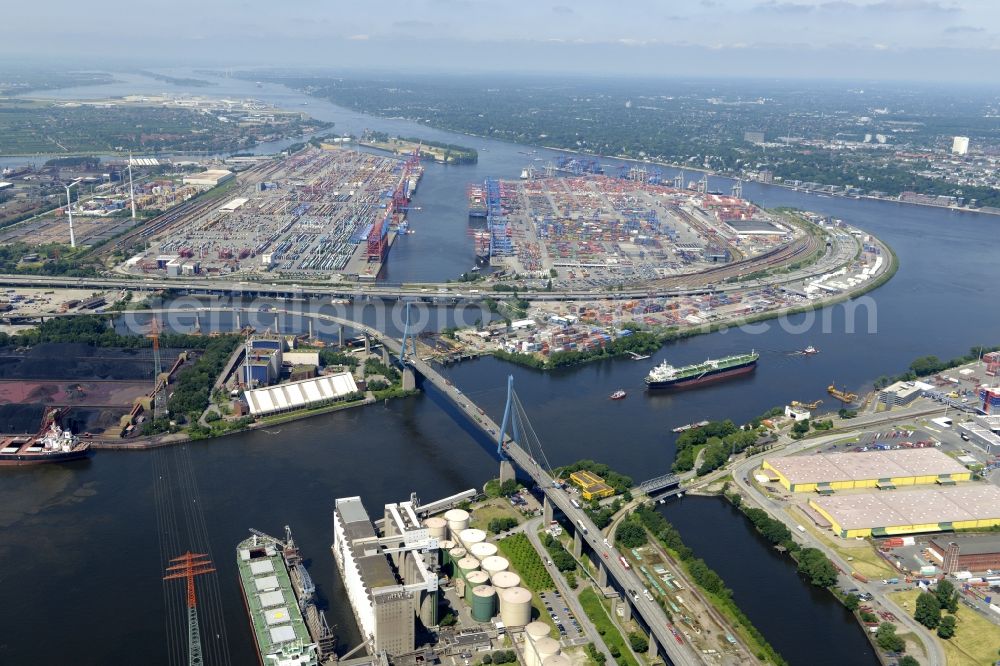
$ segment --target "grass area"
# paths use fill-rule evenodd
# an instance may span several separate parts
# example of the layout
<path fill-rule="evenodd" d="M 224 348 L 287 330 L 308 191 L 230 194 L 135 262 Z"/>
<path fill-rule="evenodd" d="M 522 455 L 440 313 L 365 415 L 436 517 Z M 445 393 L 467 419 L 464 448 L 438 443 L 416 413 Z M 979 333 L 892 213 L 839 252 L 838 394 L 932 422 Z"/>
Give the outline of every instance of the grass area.
<path fill-rule="evenodd" d="M 539 555 L 526 535 L 520 533 L 507 537 L 497 543 L 499 549 L 510 562 L 512 568 L 520 575 L 523 585 L 534 592 L 545 591 L 554 589 L 554 584 Z"/>
<path fill-rule="evenodd" d="M 312 409 L 303 409 L 272 416 L 262 417 L 256 422 L 261 426 L 275 425 L 290 422 L 317 415 L 329 413 L 365 404 L 365 399 L 343 402 L 338 402 L 325 406 Z"/>
<path fill-rule="evenodd" d="M 512 507 L 506 498 L 493 498 L 477 506 L 473 509 L 470 524 L 471 527 L 486 531 L 490 521 L 496 518 L 513 518 L 517 520 L 519 525 L 523 520 L 523 516 Z"/>
<path fill-rule="evenodd" d="M 614 654 L 615 648 L 621 654 L 616 659 L 617 664 L 624 666 L 639 666 L 633 657 L 626 642 L 617 626 L 613 622 L 601 600 L 591 587 L 580 592 L 579 599 L 584 611 L 599 633 L 607 646 Z"/>
<path fill-rule="evenodd" d="M 987 620 L 975 611 L 960 603 L 956 614 L 957 626 L 955 636 L 947 641 L 934 637 L 944 648 L 948 666 L 967 666 L 993 664 L 998 658 L 998 648 L 1000 648 L 1000 627 Z M 908 612 L 913 613 L 919 591 L 915 589 L 888 595 Z"/>

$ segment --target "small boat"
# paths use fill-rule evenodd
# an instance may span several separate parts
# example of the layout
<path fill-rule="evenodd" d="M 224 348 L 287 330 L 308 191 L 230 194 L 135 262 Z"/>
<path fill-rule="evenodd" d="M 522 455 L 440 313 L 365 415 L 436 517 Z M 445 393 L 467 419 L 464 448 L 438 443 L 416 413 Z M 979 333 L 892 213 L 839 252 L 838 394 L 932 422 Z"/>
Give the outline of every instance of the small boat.
<path fill-rule="evenodd" d="M 481 269 L 482 268 L 478 265 L 474 265 L 470 270 L 473 272 L 479 272 Z"/>
<path fill-rule="evenodd" d="M 813 346 L 809 345 L 800 352 L 801 354 L 806 355 L 811 355 L 818 354 L 820 351 Z"/>
<path fill-rule="evenodd" d="M 703 427 L 709 425 L 709 421 L 703 420 L 695 423 L 691 423 L 679 426 L 672 429 L 672 433 L 681 433 L 691 429 Z"/>
<path fill-rule="evenodd" d="M 630 351 L 628 353 L 633 360 L 645 360 L 651 357 L 647 353 L 646 355 L 642 355 L 635 352 Z"/>
<path fill-rule="evenodd" d="M 610 400 L 619 400 L 624 399 L 627 395 L 626 391 L 622 389 L 618 389 L 610 395 Z"/>

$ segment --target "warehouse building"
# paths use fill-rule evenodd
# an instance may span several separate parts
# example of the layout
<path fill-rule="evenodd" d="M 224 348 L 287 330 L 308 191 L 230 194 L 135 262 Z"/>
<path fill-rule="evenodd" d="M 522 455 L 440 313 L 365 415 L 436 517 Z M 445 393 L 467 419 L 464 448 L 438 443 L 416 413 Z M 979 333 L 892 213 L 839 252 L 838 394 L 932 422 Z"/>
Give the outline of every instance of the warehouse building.
<path fill-rule="evenodd" d="M 1000 453 L 1000 437 L 992 429 L 974 421 L 960 423 L 958 427 L 960 433 L 964 435 L 963 439 L 967 439 L 981 448 L 988 454 L 995 454 Z"/>
<path fill-rule="evenodd" d="M 598 499 L 611 496 L 615 493 L 614 489 L 606 483 L 602 477 L 585 470 L 579 470 L 570 474 L 570 480 L 581 489 L 581 494 L 585 500 Z"/>
<path fill-rule="evenodd" d="M 188 175 L 183 178 L 183 184 L 207 187 L 214 187 L 233 178 L 234 174 L 227 170 L 207 170 L 199 174 Z"/>
<path fill-rule="evenodd" d="M 428 628 L 437 624 L 439 542 L 418 519 L 413 501 L 385 505 L 382 536 L 378 534 L 359 497 L 336 499 L 333 515 L 334 531 L 333 554 L 359 628 L 370 654 L 386 653 L 391 657 L 412 653 L 415 648 L 417 618 Z"/>
<path fill-rule="evenodd" d="M 898 381 L 881 390 L 879 394 L 879 401 L 885 404 L 889 407 L 898 406 L 904 406 L 909 404 L 918 397 L 922 396 L 925 392 L 933 389 L 933 385 L 917 381 Z"/>
<path fill-rule="evenodd" d="M 964 529 L 985 529 L 1000 525 L 1000 487 L 984 484 L 971 484 L 961 487 L 917 489 L 894 493 L 868 493 L 820 497 L 809 500 L 809 506 L 830 522 L 832 531 L 843 538 L 874 537 Z"/>
<path fill-rule="evenodd" d="M 827 494 L 835 491 L 868 488 L 892 489 L 901 486 L 937 483 L 947 485 L 970 479 L 972 472 L 936 448 L 897 449 L 895 450 L 789 456 L 764 460 L 763 468 L 774 472 L 782 486 L 793 492 L 816 492 Z"/>
<path fill-rule="evenodd" d="M 356 394 L 359 390 L 351 372 L 342 372 L 246 391 L 244 395 L 251 415 L 257 417 L 314 406 L 343 399 Z"/>
<path fill-rule="evenodd" d="M 1000 535 L 953 535 L 949 538 L 934 538 L 929 542 L 927 550 L 928 554 L 939 562 L 940 568 L 946 573 L 954 573 L 960 571 L 980 572 L 1000 570 Z"/>

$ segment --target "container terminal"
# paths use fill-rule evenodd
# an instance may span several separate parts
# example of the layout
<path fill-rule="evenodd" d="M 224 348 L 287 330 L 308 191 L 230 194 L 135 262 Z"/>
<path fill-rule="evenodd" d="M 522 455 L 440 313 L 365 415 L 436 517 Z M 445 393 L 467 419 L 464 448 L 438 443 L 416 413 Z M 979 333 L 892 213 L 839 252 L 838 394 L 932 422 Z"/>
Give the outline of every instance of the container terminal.
<path fill-rule="evenodd" d="M 193 207 L 189 214 L 177 216 L 168 225 L 160 227 L 146 250 L 127 259 L 118 270 L 137 275 L 193 276 L 254 275 L 273 273 L 289 279 L 337 275 L 374 281 L 387 258 L 389 249 L 403 226 L 410 197 L 423 171 L 415 156 L 400 160 L 332 146 L 328 149 L 311 147 L 259 167 L 238 183 L 220 205 Z M 213 172 L 205 172 L 208 186 L 221 183 Z"/>
<path fill-rule="evenodd" d="M 512 181 L 489 179 L 468 189 L 470 221 L 485 217 L 485 232 L 476 235 L 476 259 L 488 258 L 491 264 L 519 274 L 564 273 L 571 278 L 578 276 L 612 277 L 627 281 L 640 281 L 698 272 L 713 266 L 758 256 L 788 244 L 805 234 L 801 229 L 768 214 L 736 196 L 681 189 L 643 180 L 591 174 L 581 176 L 549 177 Z"/>

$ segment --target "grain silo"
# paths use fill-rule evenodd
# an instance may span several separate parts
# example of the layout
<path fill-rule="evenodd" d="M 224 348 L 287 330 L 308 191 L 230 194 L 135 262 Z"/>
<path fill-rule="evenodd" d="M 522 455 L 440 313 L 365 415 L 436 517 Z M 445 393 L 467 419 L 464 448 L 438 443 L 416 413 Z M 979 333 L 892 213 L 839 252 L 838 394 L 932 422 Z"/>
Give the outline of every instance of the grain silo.
<path fill-rule="evenodd" d="M 560 649 L 559 642 L 549 637 L 541 637 L 533 643 L 537 664 L 544 664 L 545 660 L 551 656 L 560 654 Z"/>
<path fill-rule="evenodd" d="M 460 577 L 464 580 L 467 580 L 467 575 L 470 573 L 479 569 L 479 561 L 470 556 L 466 556 L 455 562 L 455 577 Z"/>
<path fill-rule="evenodd" d="M 451 509 L 444 514 L 444 519 L 446 520 L 450 534 L 452 540 L 458 541 L 457 537 L 460 532 L 468 528 L 470 516 L 467 511 L 460 509 Z"/>
<path fill-rule="evenodd" d="M 515 573 L 511 571 L 499 571 L 491 577 L 491 584 L 499 590 L 511 588 L 520 586 L 521 582 L 521 578 Z"/>
<path fill-rule="evenodd" d="M 531 606 L 532 594 L 521 586 L 498 590 L 501 621 L 508 627 L 526 626 L 530 621 L 532 605 Z"/>
<path fill-rule="evenodd" d="M 473 588 L 473 597 L 471 607 L 472 618 L 479 622 L 489 622 L 492 617 L 496 614 L 496 591 L 492 586 L 486 585 L 481 585 Z"/>
<path fill-rule="evenodd" d="M 486 538 L 486 533 L 482 530 L 474 528 L 470 528 L 461 531 L 459 534 L 459 540 L 466 549 L 471 551 L 473 545 L 484 542 Z"/>
<path fill-rule="evenodd" d="M 448 523 L 443 517 L 428 517 L 424 522 L 425 527 L 428 529 L 429 536 L 440 541 L 448 538 Z"/>
<path fill-rule="evenodd" d="M 494 544 L 486 542 L 480 542 L 471 545 L 469 548 L 471 554 L 481 561 L 488 557 L 496 555 L 499 549 Z"/>
<path fill-rule="evenodd" d="M 490 556 L 481 561 L 481 565 L 484 571 L 485 571 L 492 576 L 501 571 L 506 571 L 509 567 L 509 562 L 506 558 L 499 556 Z"/>
<path fill-rule="evenodd" d="M 485 572 L 480 570 L 478 571 L 470 571 L 466 576 L 466 586 L 465 601 L 471 605 L 473 601 L 472 596 L 473 589 L 476 587 L 489 584 L 489 575 Z"/>

